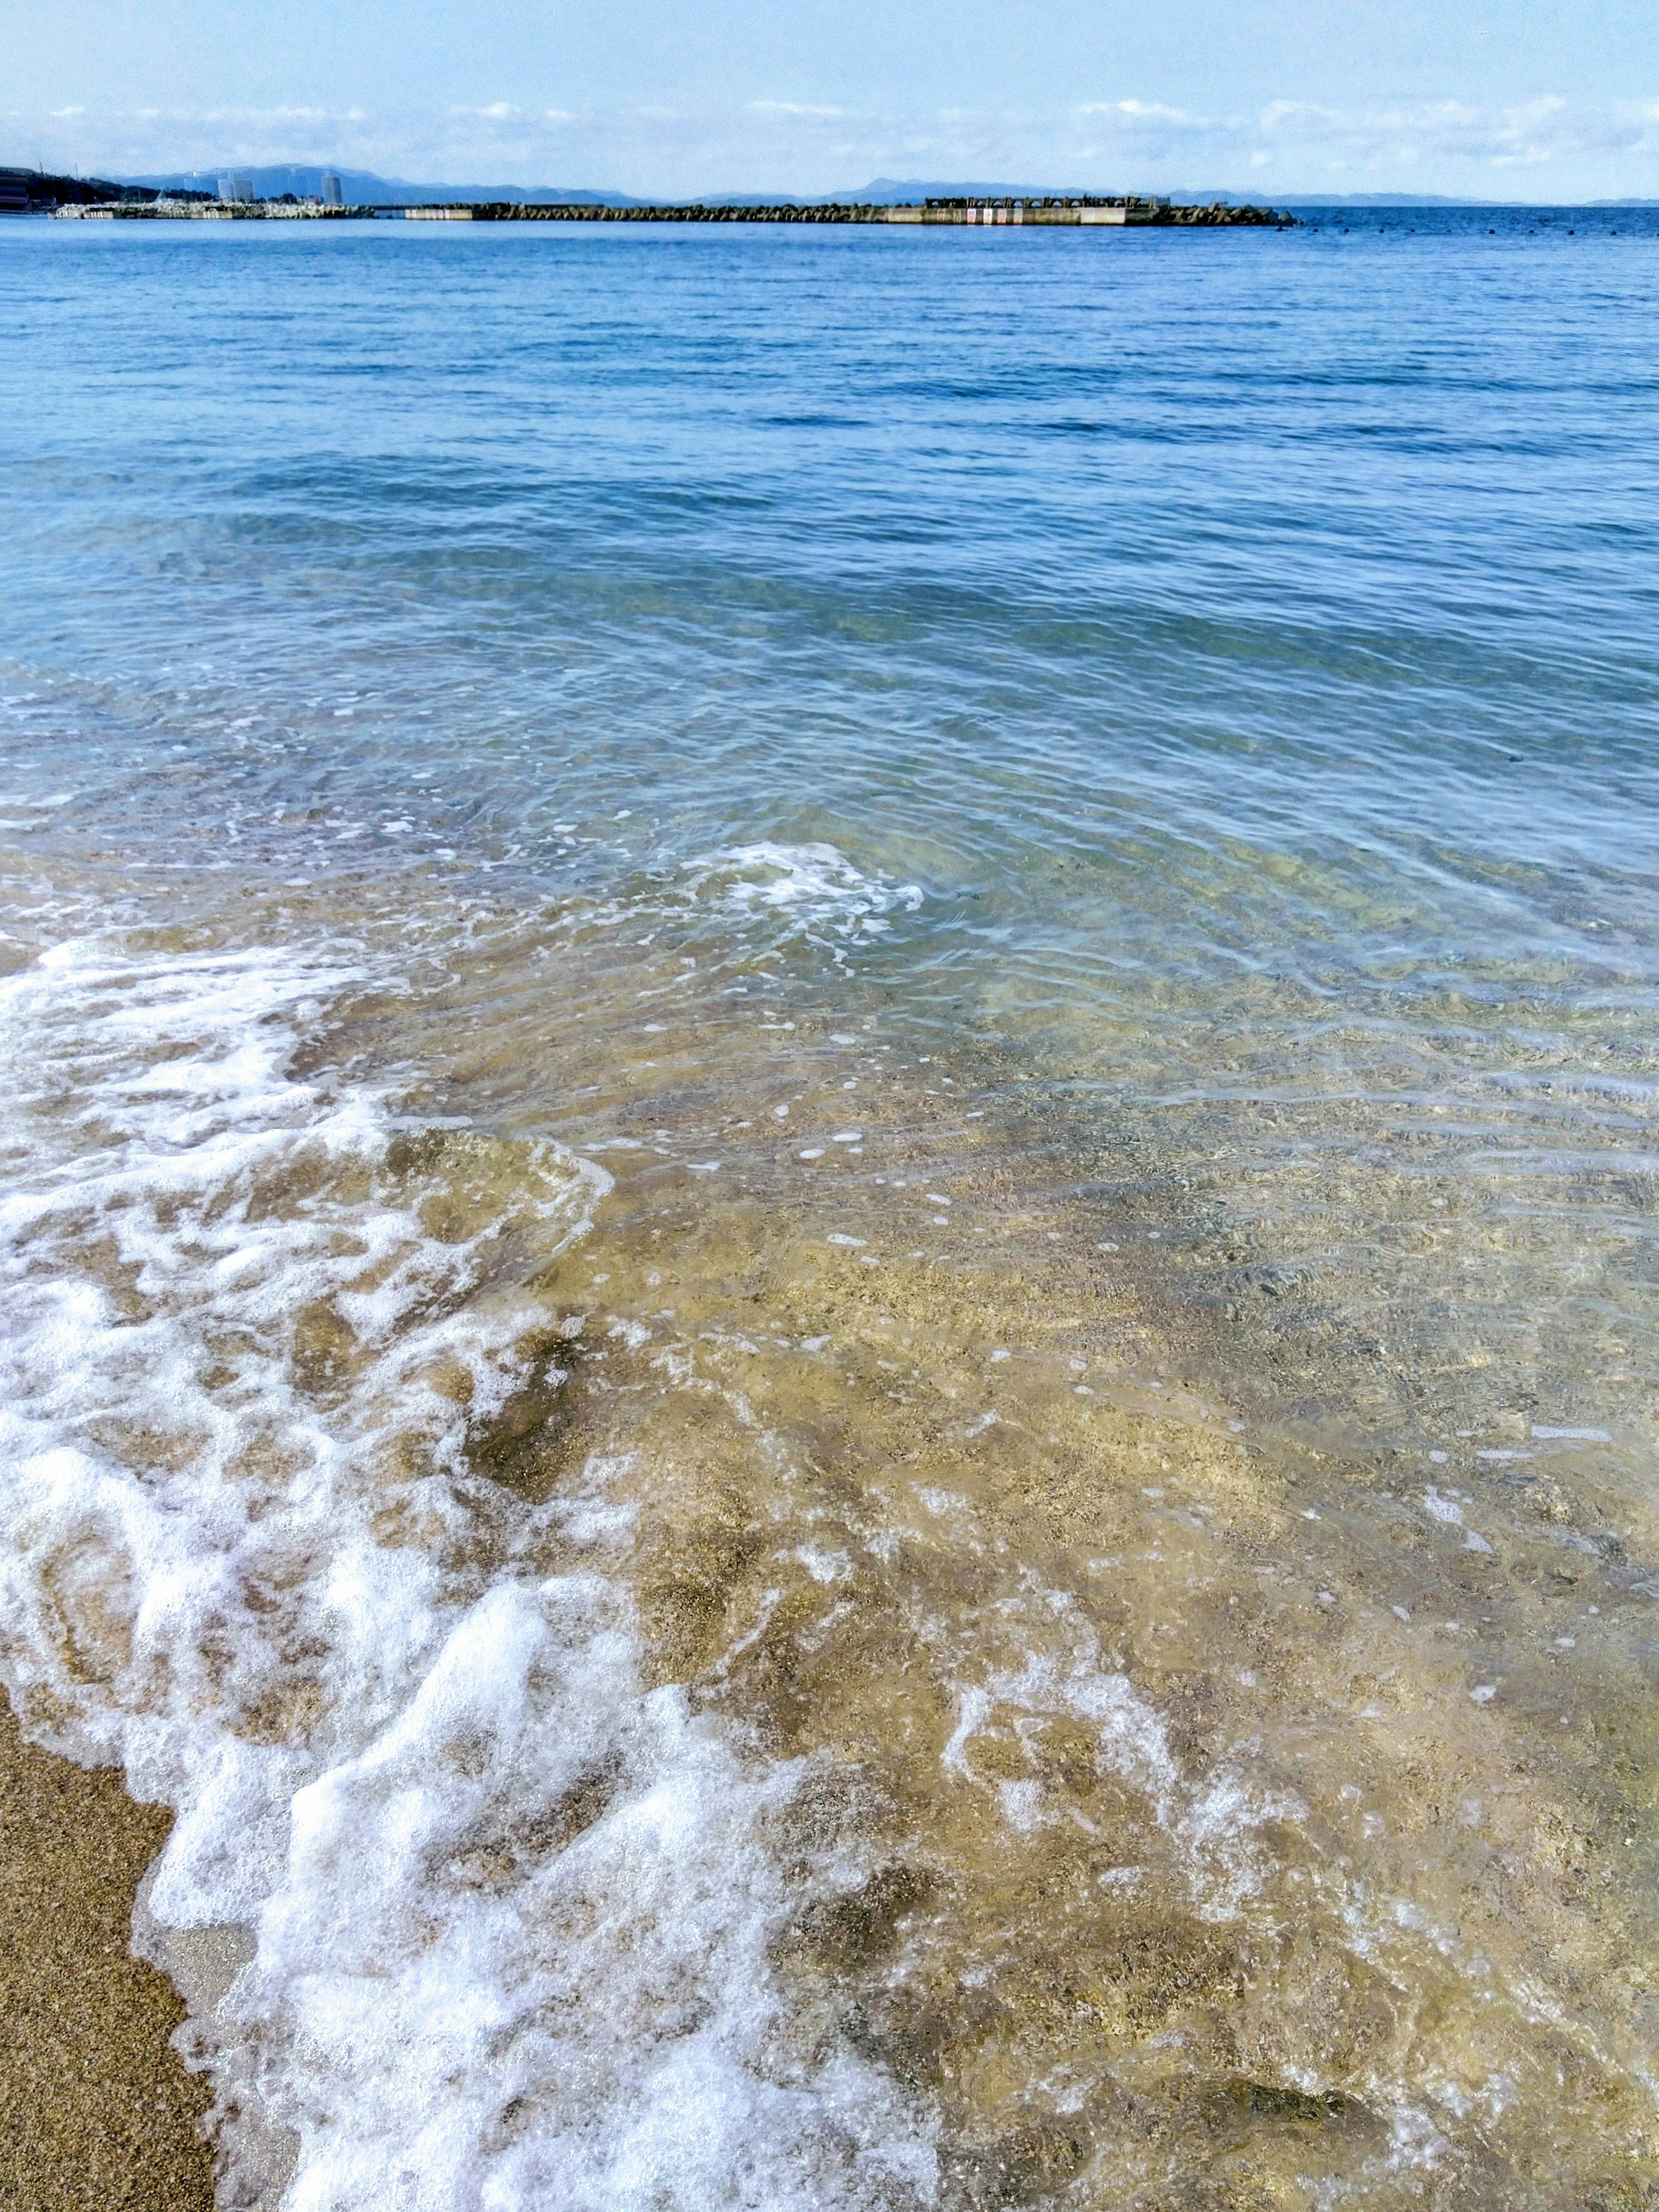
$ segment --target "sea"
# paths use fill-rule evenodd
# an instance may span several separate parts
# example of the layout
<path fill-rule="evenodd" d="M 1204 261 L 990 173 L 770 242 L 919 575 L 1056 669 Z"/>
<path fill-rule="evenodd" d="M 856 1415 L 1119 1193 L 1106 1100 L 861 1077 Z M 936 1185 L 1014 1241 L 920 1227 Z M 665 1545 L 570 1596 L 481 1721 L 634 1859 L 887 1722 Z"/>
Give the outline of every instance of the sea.
<path fill-rule="evenodd" d="M 1020 2205 L 1121 2212 L 1632 2212 L 1659 2203 L 1659 208 L 1309 210 L 1284 228 L 1094 232 L 741 226 L 13 222 L 0 228 L 0 1670 L 28 1733 L 176 1813 L 134 1927 L 191 2002 L 179 2046 L 214 2085 L 222 2204 L 278 2212 L 974 2212 Z"/>

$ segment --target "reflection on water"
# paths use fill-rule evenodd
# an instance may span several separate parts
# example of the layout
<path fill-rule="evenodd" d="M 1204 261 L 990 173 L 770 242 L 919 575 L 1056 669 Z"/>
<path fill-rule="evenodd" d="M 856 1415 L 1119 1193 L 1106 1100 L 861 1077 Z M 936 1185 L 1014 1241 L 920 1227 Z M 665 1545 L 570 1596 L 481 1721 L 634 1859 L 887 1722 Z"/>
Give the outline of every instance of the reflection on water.
<path fill-rule="evenodd" d="M 3 661 L 4 1670 L 28 1724 L 179 1809 L 146 1905 L 216 2084 L 226 2203 L 595 2207 L 1641 2207 L 1655 2192 L 1653 1300 L 1655 969 L 1647 262 L 1651 241 L 1488 240 L 1449 222 L 1423 245 L 1277 233 L 1178 264 L 1158 240 L 1103 258 L 969 258 L 894 240 L 194 240 L 3 238 L 55 370 L 0 482 L 20 546 Z M 132 360 L 190 345 L 224 372 L 210 392 L 103 369 L 81 337 L 114 316 Z"/>

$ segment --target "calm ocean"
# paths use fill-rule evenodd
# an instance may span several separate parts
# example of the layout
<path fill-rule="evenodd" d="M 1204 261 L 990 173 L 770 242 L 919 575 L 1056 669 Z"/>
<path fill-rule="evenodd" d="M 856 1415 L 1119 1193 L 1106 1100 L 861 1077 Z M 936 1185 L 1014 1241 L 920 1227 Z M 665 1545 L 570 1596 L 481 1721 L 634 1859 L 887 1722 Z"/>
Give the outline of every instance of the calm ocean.
<path fill-rule="evenodd" d="M 0 228 L 0 1671 L 32 1730 L 179 1809 L 141 1935 L 191 1997 L 224 2104 L 222 2202 L 292 2211 L 1069 2207 L 1109 2212 L 1638 2208 L 1659 2203 L 1659 210 L 1317 212 L 1291 230 L 1103 234 L 668 227 L 13 223 Z"/>

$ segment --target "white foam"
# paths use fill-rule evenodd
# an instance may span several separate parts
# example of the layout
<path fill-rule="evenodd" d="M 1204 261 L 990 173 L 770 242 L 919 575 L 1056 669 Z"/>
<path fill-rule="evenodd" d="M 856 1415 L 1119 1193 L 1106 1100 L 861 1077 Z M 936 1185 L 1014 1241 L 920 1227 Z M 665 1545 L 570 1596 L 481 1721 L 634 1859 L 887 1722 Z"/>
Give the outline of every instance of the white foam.
<path fill-rule="evenodd" d="M 772 916 L 783 925 L 783 936 L 799 936 L 842 952 L 857 942 L 867 942 L 890 931 L 889 915 L 897 911 L 914 912 L 922 904 L 922 890 L 914 884 L 898 884 L 885 876 L 867 874 L 834 846 L 821 842 L 792 844 L 766 841 L 730 848 L 699 858 L 689 866 L 690 888 L 696 894 L 714 889 L 727 905 L 747 915 Z"/>
<path fill-rule="evenodd" d="M 1267 1867 L 1255 1835 L 1267 1823 L 1305 1811 L 1292 1800 L 1269 1800 L 1233 1771 L 1212 1770 L 1201 1781 L 1183 1775 L 1170 1750 L 1164 1721 L 1125 1674 L 1105 1667 L 1095 1632 L 1066 1595 L 1031 1584 L 1026 1598 L 1001 1608 L 1011 1622 L 1029 1608 L 1040 1620 L 1045 1648 L 1030 1651 L 1019 1667 L 988 1670 L 982 1684 L 969 1683 L 958 1689 L 957 1723 L 941 1755 L 945 1768 L 976 1785 L 971 1741 L 1000 1713 L 1011 1717 L 1015 1740 L 1024 1741 L 1022 1723 L 1065 1714 L 1090 1724 L 1095 1734 L 1097 1763 L 1145 1796 L 1151 1820 L 1175 1842 L 1195 1907 L 1206 1919 L 1230 1919 L 1260 1886 Z M 1039 1784 L 1022 1779 L 996 1784 L 1004 1817 L 1021 1832 L 1060 1816 L 1046 1804 Z"/>
<path fill-rule="evenodd" d="M 609 1179 L 554 1146 L 512 1146 L 465 1129 L 403 1130 L 388 1097 L 289 1072 L 304 1025 L 354 977 L 341 966 L 280 953 L 138 960 L 83 942 L 0 984 L 0 1062 L 14 1098 L 0 1224 L 0 1632 L 10 1686 L 69 1750 L 124 1764 L 133 1788 L 179 1815 L 146 1902 L 162 1929 L 252 1931 L 204 2047 L 236 2098 L 256 2093 L 294 2154 L 263 2200 L 295 2212 L 395 2203 L 410 2212 L 530 2208 L 922 2205 L 937 2190 L 930 2137 L 889 2083 L 843 2046 L 793 2051 L 767 1945 L 793 1905 L 769 1831 L 799 1783 L 796 1767 L 748 1758 L 673 1686 L 649 1689 L 623 1571 L 633 1526 L 605 1465 L 538 1511 L 471 1474 L 466 1444 L 527 1376 L 548 1317 L 518 1287 L 586 1227 Z"/>

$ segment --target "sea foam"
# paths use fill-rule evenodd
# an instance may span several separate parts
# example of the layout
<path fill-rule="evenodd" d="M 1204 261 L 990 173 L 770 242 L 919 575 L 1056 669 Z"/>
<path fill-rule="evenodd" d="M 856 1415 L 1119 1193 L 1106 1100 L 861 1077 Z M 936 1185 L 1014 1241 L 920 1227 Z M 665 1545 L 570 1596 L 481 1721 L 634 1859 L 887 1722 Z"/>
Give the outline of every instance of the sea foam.
<path fill-rule="evenodd" d="M 694 894 L 714 893 L 730 908 L 748 917 L 770 919 L 783 937 L 797 936 L 842 955 L 849 947 L 887 933 L 892 913 L 915 913 L 924 902 L 921 887 L 864 871 L 836 847 L 823 842 L 792 843 L 761 841 L 707 854 L 688 865 L 688 887 Z"/>
<path fill-rule="evenodd" d="M 473 1474 L 467 1448 L 546 1355 L 546 1316 L 522 1285 L 587 1226 L 609 1178 L 557 1146 L 403 1124 L 387 1095 L 294 1071 L 301 1039 L 360 975 L 343 964 L 273 953 L 137 957 L 91 939 L 64 945 L 0 986 L 0 1052 L 15 1101 L 0 1222 L 0 1556 L 8 1684 L 35 1731 L 79 1758 L 121 1763 L 136 1793 L 173 1806 L 177 1825 L 146 1892 L 160 1956 L 200 1930 L 234 1935 L 235 1975 L 186 2037 L 219 2087 L 226 2199 L 289 2208 L 754 2207 L 926 2204 L 937 2189 L 929 2134 L 888 2081 L 843 2048 L 794 2051 L 766 1953 L 790 1903 L 769 1832 L 799 1784 L 797 1767 L 751 1756 L 673 1686 L 650 1687 L 625 1573 L 631 1522 L 600 1462 L 538 1510 Z"/>

